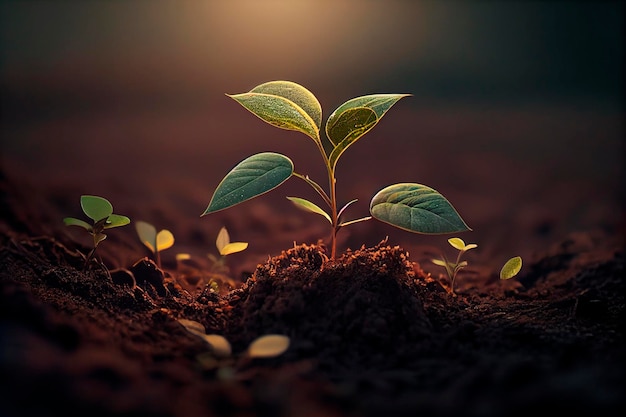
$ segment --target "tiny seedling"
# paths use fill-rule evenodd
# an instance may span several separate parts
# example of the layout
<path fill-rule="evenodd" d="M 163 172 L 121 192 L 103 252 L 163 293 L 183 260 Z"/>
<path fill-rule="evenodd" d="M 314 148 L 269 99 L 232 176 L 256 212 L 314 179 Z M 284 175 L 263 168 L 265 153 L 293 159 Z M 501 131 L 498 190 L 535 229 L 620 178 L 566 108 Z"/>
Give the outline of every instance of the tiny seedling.
<path fill-rule="evenodd" d="M 93 247 L 86 258 L 85 263 L 85 268 L 93 257 L 98 246 L 107 237 L 103 232 L 104 230 L 129 224 L 131 220 L 125 216 L 113 214 L 113 208 L 110 202 L 106 199 L 98 196 L 88 195 L 83 195 L 80 199 L 80 203 L 84 214 L 92 220 L 94 224 L 90 224 L 82 220 L 71 217 L 67 217 L 63 219 L 64 224 L 68 226 L 78 226 L 83 228 L 93 236 Z"/>
<path fill-rule="evenodd" d="M 200 338 L 210 346 L 210 353 L 198 356 L 203 368 L 208 369 L 218 368 L 219 374 L 224 377 L 232 377 L 232 366 L 234 359 L 231 346 L 228 340 L 223 336 L 216 334 L 207 334 L 204 326 L 200 323 L 196 321 L 185 319 L 178 319 L 178 322 L 190 333 Z M 284 353 L 290 347 L 290 340 L 288 336 L 277 334 L 267 334 L 257 338 L 250 343 L 245 351 L 238 356 L 243 359 L 262 358 L 269 358 L 276 357 Z"/>
<path fill-rule="evenodd" d="M 476 244 L 467 244 L 461 239 L 456 237 L 448 239 L 448 241 L 451 246 L 459 251 L 454 262 L 448 260 L 444 253 L 441 259 L 432 259 L 431 261 L 436 265 L 445 267 L 450 283 L 450 292 L 454 294 L 454 285 L 456 277 L 459 271 L 468 265 L 467 261 L 461 259 L 466 252 L 479 246 Z"/>
<path fill-rule="evenodd" d="M 161 263 L 160 252 L 173 246 L 175 240 L 173 234 L 168 230 L 163 229 L 157 233 L 156 228 L 150 223 L 143 221 L 136 221 L 135 224 L 136 231 L 141 242 L 153 252 L 157 266 L 161 269 Z"/>
<path fill-rule="evenodd" d="M 449 279 L 451 283 L 450 292 L 454 294 L 454 282 L 459 271 L 468 265 L 466 260 L 461 261 L 462 256 L 469 250 L 472 249 L 477 248 L 477 244 L 467 244 L 461 239 L 456 237 L 448 239 L 450 245 L 459 251 L 455 262 L 450 262 L 444 254 L 441 259 L 430 259 L 434 264 L 445 268 Z M 522 258 L 517 256 L 508 260 L 503 266 L 500 272 L 500 279 L 505 280 L 513 278 L 520 272 L 522 265 Z"/>
<path fill-rule="evenodd" d="M 394 184 L 379 191 L 370 202 L 370 216 L 345 221 L 341 219 L 345 210 L 358 200 L 352 199 L 339 208 L 336 192 L 336 167 L 339 159 L 349 147 L 373 128 L 396 102 L 411 94 L 375 94 L 353 98 L 339 106 L 328 118 L 325 125 L 325 138 L 322 132 L 322 111 L 320 103 L 312 93 L 301 85 L 288 81 L 272 81 L 256 86 L 247 93 L 227 95 L 262 120 L 276 127 L 301 132 L 314 141 L 326 167 L 328 184 L 328 191 L 307 175 L 295 172 L 292 160 L 283 154 L 271 152 L 258 153 L 245 159 L 235 166 L 220 182 L 202 216 L 228 208 L 268 192 L 294 176 L 306 182 L 322 199 L 329 210 L 323 209 L 312 202 L 299 197 L 286 197 L 299 208 L 322 216 L 331 224 L 330 242 L 332 259 L 336 258 L 336 235 L 342 227 L 374 218 L 399 228 L 416 233 L 431 234 L 456 233 L 471 230 L 465 223 L 447 199 L 433 189 L 424 185 L 413 183 Z"/>
<path fill-rule="evenodd" d="M 245 250 L 248 246 L 248 242 L 231 242 L 229 234 L 226 227 L 222 227 L 220 230 L 216 239 L 216 247 L 220 255 L 219 258 L 212 254 L 208 254 L 209 259 L 213 262 L 213 264 L 218 266 L 224 268 L 226 264 L 226 256 Z"/>

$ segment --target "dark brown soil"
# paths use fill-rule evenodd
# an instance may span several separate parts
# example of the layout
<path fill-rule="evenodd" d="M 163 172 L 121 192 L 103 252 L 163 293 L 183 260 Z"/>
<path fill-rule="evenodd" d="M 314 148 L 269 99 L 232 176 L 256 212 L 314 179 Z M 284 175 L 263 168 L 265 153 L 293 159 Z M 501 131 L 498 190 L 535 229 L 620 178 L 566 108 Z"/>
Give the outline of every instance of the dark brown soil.
<path fill-rule="evenodd" d="M 242 282 L 229 276 L 228 269 L 209 271 L 205 265 L 178 266 L 169 262 L 160 270 L 151 260 L 138 255 L 132 263 L 114 265 L 135 252 L 112 238 L 102 259 L 83 269 L 84 255 L 89 249 L 66 236 L 33 234 L 36 210 L 24 204 L 26 192 L 4 180 L 2 234 L 0 242 L 0 308 L 2 416 L 322 416 L 527 416 L 532 413 L 557 412 L 561 415 L 619 416 L 626 406 L 624 368 L 624 254 L 621 239 L 610 233 L 590 231 L 572 234 L 526 263 L 521 276 L 504 282 L 477 261 L 473 273 L 460 278 L 452 295 L 444 278 L 424 271 L 408 252 L 386 240 L 375 246 L 346 251 L 335 261 L 329 260 L 324 244 L 298 244 L 258 265 Z M 234 356 L 214 367 L 202 360 L 211 348 L 180 325 L 180 318 L 199 321 L 209 333 L 223 334 L 232 344 Z M 284 354 L 274 358 L 248 359 L 242 354 L 253 338 L 272 333 L 288 335 L 292 343 Z M 221 284 L 219 292 L 211 291 L 210 278 Z M 76 204 L 77 195 L 65 205 Z"/>

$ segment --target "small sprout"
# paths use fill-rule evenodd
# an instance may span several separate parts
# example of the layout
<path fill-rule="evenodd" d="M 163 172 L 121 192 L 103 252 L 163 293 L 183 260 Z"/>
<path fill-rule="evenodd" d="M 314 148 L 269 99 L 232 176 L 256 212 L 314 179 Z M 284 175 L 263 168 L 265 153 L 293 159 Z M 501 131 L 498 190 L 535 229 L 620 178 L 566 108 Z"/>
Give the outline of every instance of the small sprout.
<path fill-rule="evenodd" d="M 184 319 L 178 319 L 178 322 L 189 332 L 204 340 L 211 348 L 211 356 L 204 354 L 199 356 L 200 363 L 206 368 L 218 368 L 218 372 L 224 367 L 229 374 L 228 359 L 232 359 L 232 351 L 231 346 L 227 339 L 220 335 L 214 334 L 206 334 L 204 326 L 200 323 L 192 320 Z M 289 348 L 290 342 L 289 337 L 278 334 L 267 334 L 259 337 L 252 341 L 245 352 L 241 356 L 245 358 L 267 358 L 276 357 L 282 354 Z"/>
<path fill-rule="evenodd" d="M 175 240 L 173 234 L 168 230 L 162 230 L 157 233 L 156 228 L 150 223 L 143 221 L 135 221 L 135 227 L 139 238 L 144 245 L 153 252 L 158 267 L 161 268 L 160 252 L 173 246 Z"/>
<path fill-rule="evenodd" d="M 102 232 L 107 229 L 126 225 L 130 223 L 130 219 L 125 216 L 113 214 L 113 208 L 110 202 L 106 199 L 98 196 L 88 195 L 83 195 L 80 199 L 81 207 L 85 215 L 93 221 L 93 225 L 82 220 L 71 217 L 67 217 L 63 219 L 64 224 L 68 226 L 78 226 L 83 228 L 93 236 L 93 248 L 86 257 L 85 266 L 86 267 L 94 255 L 99 243 L 106 239 L 106 235 Z"/>
<path fill-rule="evenodd" d="M 245 250 L 248 246 L 248 242 L 230 242 L 230 237 L 226 227 L 222 227 L 219 232 L 216 241 L 216 246 L 221 256 L 225 256 Z"/>
<path fill-rule="evenodd" d="M 459 251 L 455 262 L 450 262 L 444 254 L 441 259 L 430 259 L 434 264 L 445 268 L 449 279 L 451 283 L 449 292 L 454 293 L 454 285 L 456 277 L 459 271 L 468 265 L 467 261 L 461 261 L 462 256 L 467 251 L 478 247 L 477 244 L 467 244 L 461 239 L 456 237 L 448 239 L 448 241 L 451 246 Z"/>
<path fill-rule="evenodd" d="M 262 336 L 254 340 L 249 346 L 247 351 L 247 355 L 252 358 L 266 358 L 279 356 L 287 350 L 290 344 L 290 340 L 287 336 L 275 334 L 271 334 Z"/>
<path fill-rule="evenodd" d="M 522 259 L 519 255 L 508 260 L 503 266 L 500 272 L 500 279 L 505 280 L 510 279 L 516 276 L 520 271 L 522 267 Z"/>
<path fill-rule="evenodd" d="M 322 126 L 322 108 L 314 94 L 299 84 L 288 81 L 270 81 L 257 86 L 248 92 L 228 96 L 257 117 L 272 126 L 301 133 L 313 141 L 321 156 L 326 169 L 328 190 L 306 175 L 296 172 L 292 160 L 283 154 L 271 152 L 257 153 L 239 162 L 220 182 L 201 216 L 220 211 L 264 194 L 276 188 L 293 176 L 305 182 L 318 194 L 326 208 L 322 208 L 310 201 L 297 197 L 286 197 L 299 208 L 324 217 L 330 224 L 331 231 L 330 236 L 331 260 L 336 259 L 337 233 L 343 227 L 375 218 L 392 226 L 415 233 L 430 234 L 456 233 L 471 230 L 465 223 L 448 200 L 435 190 L 424 185 L 413 183 L 394 184 L 379 191 L 371 200 L 369 209 L 371 216 L 362 217 L 347 221 L 342 221 L 342 214 L 356 199 L 341 206 L 336 195 L 336 169 L 338 161 L 345 151 L 377 125 L 390 108 L 409 94 L 375 94 L 357 97 L 344 102 L 326 119 L 326 124 Z"/>

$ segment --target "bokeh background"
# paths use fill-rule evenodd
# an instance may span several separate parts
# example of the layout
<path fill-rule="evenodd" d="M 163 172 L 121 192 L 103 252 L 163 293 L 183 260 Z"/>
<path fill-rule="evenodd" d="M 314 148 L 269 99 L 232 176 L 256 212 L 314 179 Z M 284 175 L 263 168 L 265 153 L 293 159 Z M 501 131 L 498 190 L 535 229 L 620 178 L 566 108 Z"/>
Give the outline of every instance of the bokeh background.
<path fill-rule="evenodd" d="M 509 257 L 519 254 L 528 258 L 577 231 L 595 229 L 623 234 L 624 3 L 620 1 L 513 1 L 306 0 L 154 1 L 2 1 L 0 10 L 1 168 L 21 200 L 33 203 L 14 219 L 29 231 L 81 241 L 81 233 L 62 227 L 61 218 L 81 215 L 78 203 L 81 193 L 109 197 L 116 211 L 173 231 L 177 245 L 162 256 L 172 258 L 175 252 L 215 253 L 214 240 L 220 227 L 227 225 L 232 239 L 250 241 L 249 250 L 233 256 L 232 267 L 243 272 L 296 243 L 312 243 L 329 235 L 323 218 L 297 210 L 284 196 L 295 195 L 316 200 L 316 195 L 297 179 L 291 179 L 279 189 L 224 212 L 200 218 L 218 182 L 237 162 L 258 151 L 282 152 L 293 159 L 297 170 L 325 184 L 325 172 L 313 142 L 302 134 L 272 128 L 248 113 L 224 94 L 244 92 L 265 81 L 283 79 L 298 82 L 312 91 L 321 102 L 325 118 L 341 103 L 356 96 L 374 93 L 412 93 L 393 107 L 378 126 L 347 151 L 338 164 L 338 196 L 343 202 L 360 199 L 346 214 L 354 218 L 367 215 L 369 199 L 381 188 L 395 182 L 420 182 L 443 192 L 473 229 L 461 237 L 479 244 L 473 259 L 497 268 Z M 418 236 L 372 220 L 342 230 L 340 248 L 372 245 L 386 237 L 419 256 L 426 245 L 446 249 L 445 236 Z M 131 228 L 112 231 L 110 261 L 122 265 L 143 250 Z M 132 254 L 121 254 L 119 244 Z"/>

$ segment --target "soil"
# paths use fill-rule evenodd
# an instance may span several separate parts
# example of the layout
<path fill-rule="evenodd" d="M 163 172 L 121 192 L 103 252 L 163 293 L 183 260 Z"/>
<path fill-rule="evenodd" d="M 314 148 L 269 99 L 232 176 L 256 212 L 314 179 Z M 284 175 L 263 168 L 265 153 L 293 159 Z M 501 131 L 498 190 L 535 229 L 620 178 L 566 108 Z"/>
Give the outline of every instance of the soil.
<path fill-rule="evenodd" d="M 352 249 L 344 245 L 337 260 L 331 260 L 323 240 L 296 243 L 260 261 L 252 257 L 220 266 L 199 258 L 177 263 L 169 256 L 159 268 L 140 244 L 130 244 L 112 230 L 98 249 L 99 256 L 85 267 L 85 255 L 91 247 L 77 232 L 62 232 L 56 214 L 77 215 L 78 196 L 73 189 L 38 186 L 20 176 L 2 173 L 2 213 L 0 249 L 0 308 L 2 416 L 299 416 L 522 416 L 545 411 L 598 416 L 624 415 L 624 345 L 625 302 L 623 241 L 620 226 L 578 231 L 556 240 L 528 259 L 519 277 L 505 281 L 498 279 L 496 267 L 476 256 L 450 292 L 449 280 L 426 260 L 437 250 L 409 251 L 387 239 Z M 282 334 L 291 338 L 288 350 L 275 358 L 250 358 L 244 354 L 250 342 L 265 334 Z M 223 335 L 232 345 L 232 357 L 220 358 L 212 355 L 210 345 L 181 326 L 179 318 L 200 322 L 208 333 Z M 279 234 L 281 225 L 267 227 Z M 261 215 L 268 224 L 274 217 Z"/>

